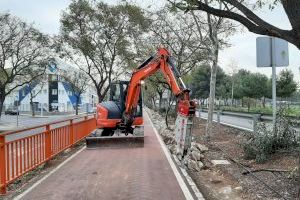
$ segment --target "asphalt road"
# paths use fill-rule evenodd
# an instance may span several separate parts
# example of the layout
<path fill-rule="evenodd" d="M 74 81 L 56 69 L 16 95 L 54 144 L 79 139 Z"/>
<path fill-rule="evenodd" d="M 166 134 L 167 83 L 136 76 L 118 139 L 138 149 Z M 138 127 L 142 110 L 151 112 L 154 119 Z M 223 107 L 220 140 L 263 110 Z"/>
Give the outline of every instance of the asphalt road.
<path fill-rule="evenodd" d="M 74 115 L 59 115 L 43 117 L 33 117 L 26 115 L 22 115 L 18 116 L 18 120 L 16 115 L 2 115 L 0 121 L 0 134 L 5 132 L 6 131 L 14 130 L 32 127 L 45 124 L 68 119 L 71 119 L 75 117 Z M 45 131 L 45 127 L 40 127 L 42 128 L 37 128 L 26 131 L 19 132 L 19 133 L 6 136 L 6 140 L 7 142 L 39 133 Z M 62 122 L 64 123 L 60 123 L 53 125 L 50 126 L 51 129 L 69 124 L 69 122 Z M 83 118 L 79 119 L 74 120 L 74 122 L 76 122 L 85 119 Z"/>
<path fill-rule="evenodd" d="M 0 131 L 7 130 L 19 129 L 22 128 L 35 126 L 43 124 L 49 123 L 66 119 L 69 119 L 75 117 L 75 115 L 58 115 L 46 116 L 42 117 L 38 115 L 34 117 L 33 117 L 29 115 L 22 115 L 22 114 L 18 116 L 16 115 L 5 115 L 3 113 L 0 119 Z"/>
<path fill-rule="evenodd" d="M 222 123 L 226 123 L 226 124 L 235 126 L 250 130 L 253 130 L 253 120 L 249 118 L 237 117 L 236 116 L 220 115 L 220 120 Z M 203 118 L 207 119 L 207 115 L 209 115 L 205 112 L 201 112 L 200 115 Z M 214 114 L 213 118 L 216 122 L 217 120 L 217 114 Z M 197 110 L 196 115 L 198 117 L 199 117 L 199 113 Z"/>

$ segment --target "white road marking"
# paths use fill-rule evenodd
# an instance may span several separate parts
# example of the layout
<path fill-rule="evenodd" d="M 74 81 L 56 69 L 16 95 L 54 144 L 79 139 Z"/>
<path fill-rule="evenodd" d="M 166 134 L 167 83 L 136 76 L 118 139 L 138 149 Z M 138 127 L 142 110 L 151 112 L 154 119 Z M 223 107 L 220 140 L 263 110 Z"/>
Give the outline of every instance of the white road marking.
<path fill-rule="evenodd" d="M 154 131 L 157 137 L 161 147 L 170 165 L 177 180 L 180 187 L 181 188 L 184 195 L 187 200 L 194 200 L 193 196 L 192 195 L 184 181 L 182 177 L 178 171 L 176 166 L 172 159 L 170 154 L 161 137 L 158 133 L 149 116 L 147 112 L 144 112 L 147 116 Z"/>
<path fill-rule="evenodd" d="M 68 158 L 63 162 L 56 167 L 55 169 L 51 170 L 51 172 L 50 172 L 41 179 L 39 180 L 30 187 L 23 192 L 19 195 L 14 198 L 14 200 L 20 200 L 22 198 L 31 191 L 45 180 L 54 173 L 62 167 L 72 159 L 85 149 L 86 148 L 85 146 L 83 147 L 74 154 Z"/>

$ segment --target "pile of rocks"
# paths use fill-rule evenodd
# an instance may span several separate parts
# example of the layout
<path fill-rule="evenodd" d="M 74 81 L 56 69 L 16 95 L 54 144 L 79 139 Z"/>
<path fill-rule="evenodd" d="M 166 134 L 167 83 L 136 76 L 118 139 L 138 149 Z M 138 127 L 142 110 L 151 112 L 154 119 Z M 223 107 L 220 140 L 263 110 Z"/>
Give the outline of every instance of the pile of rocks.
<path fill-rule="evenodd" d="M 193 142 L 191 143 L 191 147 L 183 158 L 181 156 L 177 155 L 176 144 L 174 129 L 174 126 L 170 126 L 169 128 L 166 127 L 164 118 L 158 113 L 152 110 L 148 109 L 147 110 L 147 111 L 152 120 L 152 121 L 159 133 L 162 137 L 164 141 L 171 153 L 177 156 L 180 161 L 181 161 L 182 165 L 191 170 L 195 171 L 199 171 L 204 168 L 203 160 L 204 158 L 204 152 L 208 151 L 207 147 L 201 144 Z"/>
<path fill-rule="evenodd" d="M 209 150 L 208 149 L 207 147 L 203 145 L 198 143 L 192 142 L 191 144 L 191 148 L 189 149 L 187 153 L 182 160 L 182 164 L 184 164 L 188 169 L 196 171 L 199 171 L 204 168 L 203 160 L 204 158 L 204 154 L 202 154 Z"/>

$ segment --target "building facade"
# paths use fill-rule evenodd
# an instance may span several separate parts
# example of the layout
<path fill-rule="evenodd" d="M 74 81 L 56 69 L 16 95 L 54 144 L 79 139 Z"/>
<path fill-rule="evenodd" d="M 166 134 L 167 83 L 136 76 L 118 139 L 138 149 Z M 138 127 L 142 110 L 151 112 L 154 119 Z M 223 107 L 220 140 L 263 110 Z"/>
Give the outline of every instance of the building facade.
<path fill-rule="evenodd" d="M 44 80 L 30 86 L 26 85 L 17 89 L 7 96 L 4 103 L 5 109 L 14 108 L 19 104 L 18 110 L 22 112 L 31 111 L 31 97 L 33 97 L 33 108 L 35 111 L 54 112 L 73 112 L 75 109 L 76 101 L 76 97 L 73 93 L 69 83 L 64 80 L 60 75 L 60 72 L 63 70 L 67 71 L 70 70 L 79 70 L 66 63 L 58 59 L 53 59 L 47 67 L 46 74 Z M 88 85 L 87 89 L 81 96 L 79 103 L 79 110 L 91 112 L 95 106 L 97 102 L 97 98 L 95 89 L 92 85 Z"/>

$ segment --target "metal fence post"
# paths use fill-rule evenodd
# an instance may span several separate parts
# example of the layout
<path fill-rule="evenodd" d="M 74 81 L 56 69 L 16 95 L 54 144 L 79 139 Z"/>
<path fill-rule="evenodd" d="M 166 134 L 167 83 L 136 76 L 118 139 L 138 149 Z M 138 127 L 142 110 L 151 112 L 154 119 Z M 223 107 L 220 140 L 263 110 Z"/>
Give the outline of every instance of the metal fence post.
<path fill-rule="evenodd" d="M 6 160 L 5 143 L 5 136 L 1 135 L 3 136 L 0 135 L 0 194 L 5 194 L 6 192 Z"/>
<path fill-rule="evenodd" d="M 73 119 L 71 119 L 70 122 L 70 146 L 72 146 L 74 142 L 74 134 L 73 123 Z"/>
<path fill-rule="evenodd" d="M 254 114 L 253 117 L 253 132 L 256 132 L 257 130 L 257 125 L 260 118 L 260 115 L 256 114 Z"/>
<path fill-rule="evenodd" d="M 46 125 L 45 141 L 45 153 L 46 159 L 47 159 L 51 158 L 52 154 L 51 145 L 52 141 L 51 143 L 51 138 L 50 125 L 48 125 L 50 124 Z"/>
<path fill-rule="evenodd" d="M 218 109 L 217 114 L 217 122 L 218 132 L 220 132 L 220 115 L 221 113 Z"/>

